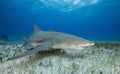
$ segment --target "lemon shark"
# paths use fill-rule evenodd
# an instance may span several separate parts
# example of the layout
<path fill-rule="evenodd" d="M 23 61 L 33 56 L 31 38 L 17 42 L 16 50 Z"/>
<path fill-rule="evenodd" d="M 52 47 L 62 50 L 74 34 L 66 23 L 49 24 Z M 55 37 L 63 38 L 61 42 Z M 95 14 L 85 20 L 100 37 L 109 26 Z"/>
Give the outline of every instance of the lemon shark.
<path fill-rule="evenodd" d="M 36 24 L 34 27 L 34 33 L 27 39 L 26 37 L 22 37 L 25 42 L 24 46 L 27 47 L 31 47 L 32 49 L 22 54 L 9 59 L 8 60 L 16 59 L 22 57 L 23 57 L 34 54 L 40 51 L 45 51 L 55 49 L 76 49 L 81 50 L 85 48 L 86 47 L 94 45 L 95 43 L 82 38 L 80 38 L 80 37 L 65 33 L 53 31 L 42 31 Z"/>

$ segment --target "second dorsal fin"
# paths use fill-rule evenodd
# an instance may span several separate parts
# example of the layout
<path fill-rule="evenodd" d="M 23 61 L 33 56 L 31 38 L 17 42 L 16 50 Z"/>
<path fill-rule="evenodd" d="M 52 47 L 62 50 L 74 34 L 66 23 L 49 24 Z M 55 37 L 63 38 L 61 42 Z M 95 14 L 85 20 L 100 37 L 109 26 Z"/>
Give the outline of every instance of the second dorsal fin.
<path fill-rule="evenodd" d="M 36 25 L 34 25 L 34 32 L 41 31 L 41 29 Z"/>

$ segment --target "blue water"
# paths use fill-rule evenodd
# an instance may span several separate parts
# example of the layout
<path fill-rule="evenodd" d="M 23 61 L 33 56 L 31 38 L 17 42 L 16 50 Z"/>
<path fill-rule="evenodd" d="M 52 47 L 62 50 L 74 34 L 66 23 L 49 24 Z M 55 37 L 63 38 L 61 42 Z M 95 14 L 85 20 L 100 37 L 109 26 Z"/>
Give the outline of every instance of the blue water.
<path fill-rule="evenodd" d="M 0 38 L 9 41 L 17 41 L 21 40 L 20 35 L 24 35 L 28 36 L 33 32 L 33 28 L 34 24 L 38 25 L 41 29 L 46 30 L 52 30 L 68 33 L 79 36 L 86 39 L 93 41 L 120 41 L 120 0 L 76 0 L 32 0 L 0 0 Z"/>

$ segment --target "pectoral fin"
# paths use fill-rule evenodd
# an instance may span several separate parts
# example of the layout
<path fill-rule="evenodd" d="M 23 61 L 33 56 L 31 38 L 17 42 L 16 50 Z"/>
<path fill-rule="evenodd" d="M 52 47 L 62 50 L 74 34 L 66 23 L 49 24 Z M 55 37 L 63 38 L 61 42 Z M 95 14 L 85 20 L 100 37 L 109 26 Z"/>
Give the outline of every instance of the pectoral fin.
<path fill-rule="evenodd" d="M 40 46 L 37 47 L 27 52 L 25 52 L 25 53 L 15 57 L 11 58 L 10 57 L 7 61 L 19 58 L 23 57 L 34 54 L 40 51 L 44 51 L 50 49 L 51 48 L 53 44 L 51 43 L 47 43 L 47 44 Z"/>

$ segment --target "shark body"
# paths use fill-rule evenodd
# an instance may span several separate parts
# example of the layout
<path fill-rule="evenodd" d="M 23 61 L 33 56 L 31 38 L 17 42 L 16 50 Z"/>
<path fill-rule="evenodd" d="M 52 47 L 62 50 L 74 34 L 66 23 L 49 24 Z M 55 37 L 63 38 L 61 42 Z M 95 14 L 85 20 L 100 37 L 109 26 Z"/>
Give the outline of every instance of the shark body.
<path fill-rule="evenodd" d="M 94 45 L 95 43 L 92 42 L 82 38 L 72 35 L 60 32 L 52 31 L 44 31 L 40 30 L 35 24 L 34 31 L 34 32 L 28 39 L 24 37 L 21 38 L 23 38 L 25 42 L 24 46 L 27 47 L 32 47 L 32 49 L 27 52 L 25 52 L 25 53 L 15 57 L 8 59 L 9 60 L 15 59 L 26 56 L 34 54 L 40 51 L 42 51 L 54 49 L 76 49 L 81 50 L 85 48 L 86 47 Z"/>

